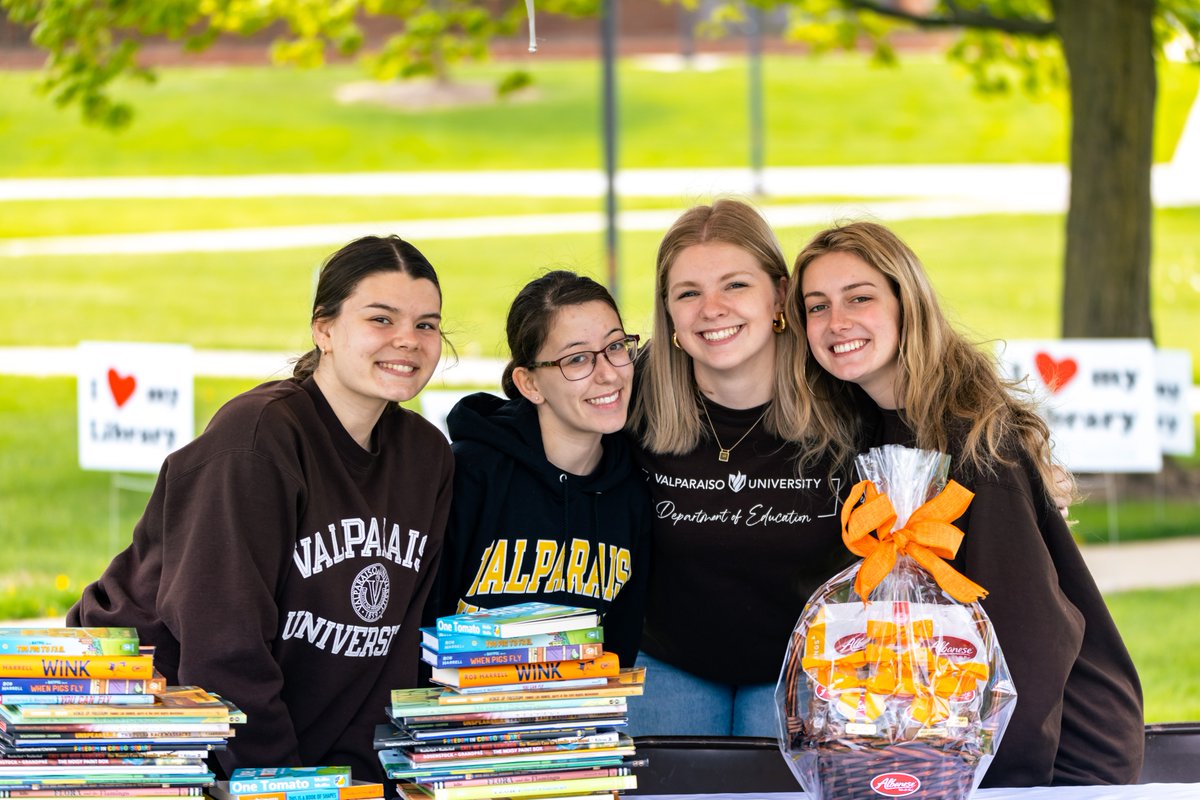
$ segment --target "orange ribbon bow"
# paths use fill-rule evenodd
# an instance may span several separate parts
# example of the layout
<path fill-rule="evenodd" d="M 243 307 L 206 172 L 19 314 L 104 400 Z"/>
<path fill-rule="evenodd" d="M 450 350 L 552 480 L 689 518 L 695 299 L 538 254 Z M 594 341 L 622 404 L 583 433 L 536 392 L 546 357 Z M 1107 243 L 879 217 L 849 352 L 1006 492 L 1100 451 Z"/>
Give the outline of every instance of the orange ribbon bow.
<path fill-rule="evenodd" d="M 906 554 L 928 571 L 942 589 L 959 602 L 970 603 L 988 595 L 987 590 L 965 577 L 945 561 L 954 557 L 964 534 L 950 523 L 963 513 L 974 496 L 972 492 L 951 480 L 942 492 L 915 510 L 902 528 L 892 531 L 897 515 L 889 498 L 879 492 L 871 481 L 865 480 L 854 485 L 842 508 L 841 517 L 843 541 L 853 553 L 864 558 L 855 581 L 855 590 L 866 603 L 871 592 L 893 568 L 898 554 Z M 865 494 L 866 500 L 861 506 L 856 505 Z"/>

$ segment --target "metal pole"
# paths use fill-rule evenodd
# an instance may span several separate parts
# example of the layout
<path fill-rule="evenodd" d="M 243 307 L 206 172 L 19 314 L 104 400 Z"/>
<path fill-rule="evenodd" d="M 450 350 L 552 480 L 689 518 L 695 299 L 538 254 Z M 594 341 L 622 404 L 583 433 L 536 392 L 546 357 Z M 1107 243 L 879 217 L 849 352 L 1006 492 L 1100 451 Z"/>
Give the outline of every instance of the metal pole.
<path fill-rule="evenodd" d="M 604 0 L 602 27 L 603 81 L 603 121 L 604 163 L 606 187 L 605 213 L 606 217 L 606 253 L 609 291 L 619 303 L 618 286 L 618 250 L 616 179 L 617 145 L 616 70 L 617 0 Z"/>
<path fill-rule="evenodd" d="M 752 173 L 753 195 L 760 196 L 765 195 L 763 174 L 764 166 L 764 139 L 762 81 L 762 35 L 763 13 L 761 8 L 754 4 L 748 4 L 747 11 L 748 77 L 750 148 L 750 161 Z"/>

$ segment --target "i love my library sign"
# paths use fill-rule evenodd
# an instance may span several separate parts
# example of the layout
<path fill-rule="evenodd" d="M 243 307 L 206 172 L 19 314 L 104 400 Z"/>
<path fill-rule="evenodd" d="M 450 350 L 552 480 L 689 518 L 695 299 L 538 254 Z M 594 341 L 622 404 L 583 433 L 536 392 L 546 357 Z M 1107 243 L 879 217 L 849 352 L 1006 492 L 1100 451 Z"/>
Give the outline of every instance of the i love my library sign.
<path fill-rule="evenodd" d="M 79 462 L 82 469 L 121 472 L 157 473 L 165 457 L 194 437 L 194 371 L 191 347 L 185 345 L 140 343 L 84 342 L 77 347 L 77 382 Z"/>

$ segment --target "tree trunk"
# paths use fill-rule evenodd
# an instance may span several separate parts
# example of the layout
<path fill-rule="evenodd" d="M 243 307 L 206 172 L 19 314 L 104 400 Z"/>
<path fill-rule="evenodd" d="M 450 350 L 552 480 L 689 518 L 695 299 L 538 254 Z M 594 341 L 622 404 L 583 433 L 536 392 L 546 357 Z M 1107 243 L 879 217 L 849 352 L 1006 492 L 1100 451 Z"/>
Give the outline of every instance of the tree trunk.
<path fill-rule="evenodd" d="M 1152 223 L 1151 175 L 1156 83 L 1152 28 L 1154 0 L 1052 0 L 1069 74 L 1072 121 L 1070 160 L 1070 204 L 1067 217 L 1061 328 L 1064 337 L 1153 337 L 1150 290 L 1151 227 Z"/>

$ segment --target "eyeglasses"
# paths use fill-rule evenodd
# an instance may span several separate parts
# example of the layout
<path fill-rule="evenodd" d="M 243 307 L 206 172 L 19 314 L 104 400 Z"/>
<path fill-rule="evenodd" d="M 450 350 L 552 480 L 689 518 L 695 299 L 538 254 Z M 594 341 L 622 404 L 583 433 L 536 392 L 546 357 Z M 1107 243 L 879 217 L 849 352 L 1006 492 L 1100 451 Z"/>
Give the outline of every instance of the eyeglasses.
<path fill-rule="evenodd" d="M 557 366 L 565 379 L 569 381 L 583 380 L 592 374 L 597 362 L 597 357 L 602 354 L 612 367 L 622 367 L 631 364 L 636 356 L 640 337 L 636 335 L 630 335 L 611 343 L 601 350 L 575 352 L 555 360 L 530 363 L 526 368 L 531 369 L 542 367 Z"/>

